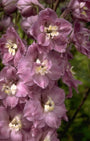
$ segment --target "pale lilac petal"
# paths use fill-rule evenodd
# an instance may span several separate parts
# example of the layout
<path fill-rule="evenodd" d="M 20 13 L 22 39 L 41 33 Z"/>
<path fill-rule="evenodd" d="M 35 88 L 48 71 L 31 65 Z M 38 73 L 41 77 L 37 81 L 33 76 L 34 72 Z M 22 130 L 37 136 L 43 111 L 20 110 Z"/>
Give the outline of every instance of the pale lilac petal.
<path fill-rule="evenodd" d="M 21 133 L 22 132 L 17 131 L 19 132 L 15 132 L 14 129 L 12 132 L 11 130 L 11 135 L 10 136 L 12 141 L 23 141 L 23 137 Z"/>
<path fill-rule="evenodd" d="M 48 77 L 44 75 L 42 76 L 38 74 L 39 75 L 34 75 L 33 78 L 35 83 L 42 88 L 46 88 L 48 86 L 49 82 L 48 78 L 46 78 Z"/>
<path fill-rule="evenodd" d="M 54 128 L 58 128 L 60 125 L 60 119 L 58 123 L 58 121 L 57 116 L 51 112 L 46 115 L 45 116 L 45 121 L 48 126 Z"/>
<path fill-rule="evenodd" d="M 5 108 L 1 106 L 0 109 L 0 113 L 3 113 L 1 114 L 0 115 L 0 123 L 1 121 L 6 122 L 6 120 L 8 124 L 9 118 L 9 117 L 7 113 Z"/>
<path fill-rule="evenodd" d="M 24 83 L 20 82 L 17 84 L 17 88 L 16 97 L 26 97 L 28 95 L 29 91 L 27 87 Z"/>
<path fill-rule="evenodd" d="M 3 100 L 3 103 L 5 106 L 6 107 L 10 106 L 10 108 L 14 108 L 18 103 L 18 98 L 14 96 L 7 96 L 6 99 Z"/>
<path fill-rule="evenodd" d="M 7 126 L 5 125 L 4 124 L 2 128 L 0 128 L 0 134 L 5 138 L 3 139 L 8 139 L 10 136 L 10 130 L 8 124 Z"/>

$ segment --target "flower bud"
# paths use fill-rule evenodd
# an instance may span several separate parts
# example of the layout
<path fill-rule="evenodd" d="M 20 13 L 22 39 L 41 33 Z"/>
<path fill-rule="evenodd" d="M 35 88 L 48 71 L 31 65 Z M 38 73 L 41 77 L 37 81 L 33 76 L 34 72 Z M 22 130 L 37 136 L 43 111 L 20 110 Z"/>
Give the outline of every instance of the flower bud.
<path fill-rule="evenodd" d="M 4 11 L 10 14 L 11 13 L 15 11 L 16 9 L 16 4 L 18 0 L 2 0 L 2 6 L 4 7 Z"/>
<path fill-rule="evenodd" d="M 0 22 L 0 31 L 1 31 L 8 28 L 11 24 L 12 26 L 11 19 L 10 17 L 4 17 Z"/>
<path fill-rule="evenodd" d="M 38 16 L 37 15 L 35 16 L 31 16 L 26 18 L 26 17 L 23 18 L 21 24 L 21 26 L 25 33 L 30 36 L 30 31 L 33 25 L 37 20 Z"/>
<path fill-rule="evenodd" d="M 43 9 L 43 6 L 37 1 L 39 0 L 22 0 L 24 1 L 20 0 L 19 0 L 17 4 L 17 6 L 23 16 L 26 17 L 32 16 L 37 14 L 38 10 L 41 11 L 39 10 Z"/>
<path fill-rule="evenodd" d="M 79 19 L 82 20 L 89 22 L 90 22 L 90 1 L 88 0 L 71 0 L 68 6 L 72 11 L 72 14 L 74 17 Z"/>

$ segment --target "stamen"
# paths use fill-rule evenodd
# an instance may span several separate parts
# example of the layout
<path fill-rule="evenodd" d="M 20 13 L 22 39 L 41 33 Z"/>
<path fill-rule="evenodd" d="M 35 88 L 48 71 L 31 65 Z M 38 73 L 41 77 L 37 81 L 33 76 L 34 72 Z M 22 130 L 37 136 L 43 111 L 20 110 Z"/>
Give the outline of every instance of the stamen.
<path fill-rule="evenodd" d="M 85 6 L 86 2 L 80 2 L 80 8 L 83 8 Z"/>
<path fill-rule="evenodd" d="M 11 88 L 12 95 L 15 95 L 17 88 L 17 87 L 14 83 L 13 85 L 12 83 Z"/>
<path fill-rule="evenodd" d="M 50 112 L 54 110 L 55 104 L 53 100 L 52 101 L 51 97 L 49 97 L 47 102 L 45 103 L 44 108 L 45 113 L 46 112 Z"/>
<path fill-rule="evenodd" d="M 83 15 L 87 17 L 87 13 L 83 10 L 81 13 Z"/>
<path fill-rule="evenodd" d="M 80 2 L 80 7 L 82 10 L 81 14 L 87 17 L 87 15 L 86 10 L 89 9 L 85 6 L 86 2 Z"/>
<path fill-rule="evenodd" d="M 52 39 L 57 36 L 59 35 L 58 28 L 59 27 L 55 26 L 49 25 L 49 27 L 45 27 L 44 30 L 46 34 L 48 39 L 52 38 Z"/>
<path fill-rule="evenodd" d="M 37 64 L 40 64 L 41 62 L 38 58 L 36 61 Z"/>
<path fill-rule="evenodd" d="M 48 134 L 44 139 L 43 141 L 51 141 L 50 138 L 50 136 Z"/>
<path fill-rule="evenodd" d="M 18 131 L 22 128 L 22 124 L 19 116 L 16 116 L 9 124 L 10 129 L 13 130 Z"/>
<path fill-rule="evenodd" d="M 2 92 L 3 90 L 6 94 L 10 95 L 11 93 L 10 87 L 4 84 L 2 88 Z"/>
<path fill-rule="evenodd" d="M 44 75 L 48 73 L 48 69 L 47 65 L 48 61 L 46 60 L 45 60 L 41 63 L 42 62 L 38 59 L 37 58 L 36 63 L 40 65 L 41 66 L 37 66 L 35 70 L 37 75 L 38 74 Z"/>
<path fill-rule="evenodd" d="M 11 86 L 4 84 L 2 88 L 2 92 L 3 90 L 6 94 L 11 95 L 15 95 L 16 94 L 17 86 L 14 84 L 11 85 Z"/>
<path fill-rule="evenodd" d="M 9 41 L 7 42 L 5 48 L 8 48 L 8 52 L 12 55 L 14 56 L 16 53 L 17 48 L 17 44 L 13 43 L 11 40 L 7 40 Z"/>

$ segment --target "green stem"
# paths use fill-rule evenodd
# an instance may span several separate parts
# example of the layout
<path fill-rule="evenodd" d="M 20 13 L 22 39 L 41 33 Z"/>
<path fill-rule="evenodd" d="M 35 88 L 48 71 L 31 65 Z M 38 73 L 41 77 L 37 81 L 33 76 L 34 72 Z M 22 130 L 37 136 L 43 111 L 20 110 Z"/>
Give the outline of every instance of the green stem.
<path fill-rule="evenodd" d="M 64 18 L 72 11 L 68 8 L 67 7 L 61 15 L 60 18 Z"/>
<path fill-rule="evenodd" d="M 60 137 L 58 138 L 63 138 L 70 127 L 72 123 L 76 117 L 81 108 L 85 102 L 90 92 L 90 88 L 89 88 L 83 98 L 81 102 L 76 111 L 72 117 L 69 121 L 62 134 L 58 136 Z"/>
<path fill-rule="evenodd" d="M 56 11 L 59 4 L 60 0 L 56 0 L 56 1 L 53 7 L 53 10 Z"/>

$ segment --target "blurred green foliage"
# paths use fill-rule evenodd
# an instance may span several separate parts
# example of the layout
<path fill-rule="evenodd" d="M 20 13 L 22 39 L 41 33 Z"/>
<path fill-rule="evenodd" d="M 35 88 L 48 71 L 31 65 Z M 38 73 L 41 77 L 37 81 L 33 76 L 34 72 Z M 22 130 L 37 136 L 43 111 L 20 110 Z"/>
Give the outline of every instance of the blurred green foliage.
<path fill-rule="evenodd" d="M 89 59 L 84 55 L 80 53 L 75 49 L 74 45 L 72 45 L 72 47 L 71 51 L 73 55 L 73 59 L 69 61 L 71 62 L 69 63 L 73 66 L 73 70 L 75 73 L 74 78 L 80 80 L 82 83 L 82 85 L 79 85 L 78 90 L 78 94 L 73 88 L 73 97 L 70 99 L 66 99 L 65 104 L 66 104 L 67 112 L 67 113 L 69 120 L 71 119 L 82 101 L 84 97 L 84 96 L 90 87 L 90 59 Z M 90 93 L 89 95 L 73 121 L 66 130 L 66 128 L 68 124 L 68 122 L 62 121 L 62 123 L 60 127 L 57 131 L 60 139 L 60 141 L 90 141 Z M 59 16 L 60 16 L 63 10 L 64 9 L 65 9 L 67 5 L 70 0 L 65 0 L 61 3 L 59 3 L 59 4 L 56 11 L 58 15 Z M 59 84 L 59 86 L 65 90 L 66 94 L 68 93 L 68 88 L 65 84 L 64 85 L 60 79 Z M 71 22 L 72 23 L 73 23 L 72 18 L 68 14 L 65 18 Z M 90 29 L 90 22 L 89 22 L 85 24 L 88 29 Z"/>
<path fill-rule="evenodd" d="M 73 70 L 75 73 L 74 78 L 79 80 L 83 83 L 78 87 L 78 92 L 77 94 L 73 88 L 73 97 L 70 99 L 66 99 L 65 103 L 66 105 L 68 118 L 71 119 L 76 111 L 80 104 L 83 99 L 83 98 L 87 91 L 90 87 L 90 60 L 84 55 L 83 55 L 76 50 L 74 46 L 73 46 L 71 51 L 74 57 L 72 60 L 70 60 L 71 65 L 74 67 Z M 86 100 L 82 107 L 81 108 L 73 121 L 70 125 L 66 131 L 66 127 L 68 123 L 63 121 L 60 128 L 59 127 L 58 132 L 59 136 L 61 136 L 60 140 L 63 141 L 90 141 L 90 95 L 89 95 Z M 64 88 L 67 94 L 68 89 L 66 85 L 62 83 L 61 87 Z M 63 136 L 62 138 L 62 134 L 64 134 Z"/>

